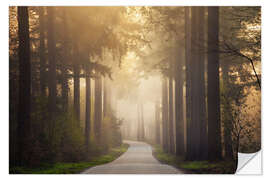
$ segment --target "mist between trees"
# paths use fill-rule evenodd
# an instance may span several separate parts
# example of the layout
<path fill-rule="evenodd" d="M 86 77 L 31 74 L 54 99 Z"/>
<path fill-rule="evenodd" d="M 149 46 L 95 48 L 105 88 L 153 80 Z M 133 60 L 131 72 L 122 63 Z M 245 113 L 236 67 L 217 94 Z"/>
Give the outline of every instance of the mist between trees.
<path fill-rule="evenodd" d="M 77 162 L 89 160 L 99 154 L 106 154 L 110 148 L 121 145 L 123 139 L 137 140 L 161 145 L 164 152 L 181 157 L 185 161 L 217 161 L 226 160 L 237 162 L 237 152 L 257 152 L 261 145 L 261 7 L 255 7 L 9 7 L 9 95 L 10 103 L 9 122 L 10 144 L 10 166 L 38 166 L 43 163 L 68 162 Z"/>

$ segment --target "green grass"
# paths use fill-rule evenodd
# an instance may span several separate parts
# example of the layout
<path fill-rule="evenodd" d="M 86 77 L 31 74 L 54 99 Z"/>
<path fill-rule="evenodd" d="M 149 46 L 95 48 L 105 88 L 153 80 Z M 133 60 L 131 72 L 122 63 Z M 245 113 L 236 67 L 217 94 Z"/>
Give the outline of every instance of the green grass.
<path fill-rule="evenodd" d="M 108 163 L 116 159 L 117 158 L 122 154 L 127 151 L 129 145 L 127 144 L 122 144 L 121 146 L 114 148 L 110 149 L 109 153 L 108 154 L 99 156 L 88 162 L 68 163 L 66 163 L 44 164 L 43 166 L 35 168 L 23 167 L 10 167 L 10 174 L 73 174 L 78 173 L 84 170 L 84 169 L 103 164 Z"/>
<path fill-rule="evenodd" d="M 180 157 L 167 153 L 163 152 L 162 148 L 161 147 L 157 145 L 153 145 L 153 154 L 155 157 L 157 159 L 162 163 L 168 164 L 173 166 L 185 172 L 185 173 L 194 174 L 192 173 L 201 174 L 231 174 L 235 173 L 235 165 L 233 161 L 220 161 L 216 162 L 200 161 L 184 161 L 184 157 Z"/>

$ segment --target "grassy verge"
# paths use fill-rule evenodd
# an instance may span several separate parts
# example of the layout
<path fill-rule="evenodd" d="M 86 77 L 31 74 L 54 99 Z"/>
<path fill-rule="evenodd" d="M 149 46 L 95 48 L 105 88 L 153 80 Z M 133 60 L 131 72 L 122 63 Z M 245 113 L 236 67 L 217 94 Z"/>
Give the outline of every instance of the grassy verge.
<path fill-rule="evenodd" d="M 173 166 L 188 174 L 234 174 L 236 169 L 235 166 L 234 162 L 230 161 L 220 161 L 216 162 L 200 161 L 185 161 L 184 162 L 183 157 L 179 157 L 174 155 L 163 152 L 162 148 L 160 146 L 156 145 L 152 145 L 153 149 L 153 153 L 154 157 L 162 163 L 168 164 Z"/>
<path fill-rule="evenodd" d="M 99 165 L 111 162 L 127 151 L 129 145 L 127 144 L 122 144 L 121 146 L 114 148 L 110 149 L 109 153 L 108 154 L 99 156 L 88 162 L 68 163 L 63 163 L 47 164 L 37 168 L 21 167 L 10 167 L 9 172 L 10 170 L 10 174 L 75 174 L 80 172 L 88 168 Z"/>

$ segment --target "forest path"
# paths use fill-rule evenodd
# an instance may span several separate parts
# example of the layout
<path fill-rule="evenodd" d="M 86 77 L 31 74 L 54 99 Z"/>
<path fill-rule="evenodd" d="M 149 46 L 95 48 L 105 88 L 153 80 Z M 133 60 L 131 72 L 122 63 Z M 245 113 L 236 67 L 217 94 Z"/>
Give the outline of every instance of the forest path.
<path fill-rule="evenodd" d="M 173 167 L 168 165 L 162 164 L 154 158 L 152 154 L 152 150 L 151 146 L 146 143 L 142 142 L 134 141 L 124 141 L 124 142 L 129 144 L 130 145 L 128 149 L 125 153 L 115 160 L 107 164 L 101 165 L 94 167 L 88 169 L 82 172 L 82 174 L 182 174 L 184 173 L 180 171 Z"/>

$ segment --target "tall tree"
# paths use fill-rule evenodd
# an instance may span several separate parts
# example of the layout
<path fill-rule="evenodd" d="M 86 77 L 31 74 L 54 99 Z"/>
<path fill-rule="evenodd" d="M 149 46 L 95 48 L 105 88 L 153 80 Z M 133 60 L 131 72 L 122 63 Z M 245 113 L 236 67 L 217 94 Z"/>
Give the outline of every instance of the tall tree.
<path fill-rule="evenodd" d="M 78 58 L 80 57 L 79 54 L 78 46 L 77 42 L 74 42 L 73 63 L 74 85 L 73 83 L 74 89 L 74 109 L 75 117 L 77 121 L 77 125 L 79 128 L 80 124 L 80 67 Z"/>
<path fill-rule="evenodd" d="M 56 94 L 57 96 L 56 87 L 56 57 L 56 52 L 55 33 L 55 7 L 48 7 L 48 50 L 49 70 L 48 78 L 49 94 L 49 101 L 48 105 L 49 107 L 49 111 L 50 123 L 49 121 L 50 127 L 50 136 L 53 136 L 53 132 L 55 116 L 56 116 Z"/>
<path fill-rule="evenodd" d="M 29 139 L 31 136 L 31 120 L 30 116 L 31 108 L 31 66 L 30 53 L 29 30 L 29 24 L 28 7 L 18 7 L 18 26 L 19 48 L 18 54 L 19 58 L 19 92 L 18 115 L 18 124 L 17 128 L 18 134 L 18 156 L 17 161 L 19 165 L 27 164 L 27 157 L 25 153 L 29 145 Z"/>
<path fill-rule="evenodd" d="M 175 59 L 175 71 L 174 69 L 175 75 L 174 73 L 175 77 L 175 128 L 176 136 L 175 134 L 176 142 L 176 148 L 175 146 L 176 151 L 176 155 L 182 156 L 182 154 L 183 156 L 185 151 L 184 146 L 185 148 L 184 139 L 184 125 L 183 106 L 183 96 L 184 98 L 183 91 L 183 74 L 184 76 L 183 69 L 183 61 L 182 57 L 183 57 L 182 53 L 183 51 L 179 52 L 177 52 L 177 55 Z"/>
<path fill-rule="evenodd" d="M 159 144 L 160 144 L 160 103 L 158 99 L 155 103 L 155 124 L 156 128 L 155 126 L 155 131 L 156 143 Z"/>
<path fill-rule="evenodd" d="M 224 132 L 224 140 L 225 154 L 225 158 L 231 160 L 233 159 L 233 151 L 232 132 L 233 126 L 232 117 L 233 117 L 231 109 L 232 109 L 231 105 L 231 101 L 230 92 L 231 91 L 229 79 L 229 66 L 228 61 L 223 61 L 222 66 L 222 71 L 223 91 L 223 106 L 224 110 L 223 114 Z"/>
<path fill-rule="evenodd" d="M 69 61 L 70 56 L 69 49 L 70 51 L 69 40 L 69 36 L 67 20 L 66 13 L 66 9 L 63 9 L 62 14 L 63 12 L 63 35 L 64 39 L 63 44 L 63 57 L 61 58 L 62 62 L 60 66 L 61 66 L 61 79 L 62 101 L 63 111 L 65 111 L 66 113 L 68 106 L 68 93 L 69 89 L 68 82 L 68 70 L 67 65 Z"/>
<path fill-rule="evenodd" d="M 108 109 L 108 93 L 107 84 L 107 80 L 105 76 L 103 79 L 103 117 L 104 117 L 106 116 L 108 112 L 107 113 Z"/>
<path fill-rule="evenodd" d="M 85 71 L 86 79 L 85 77 L 86 85 L 86 89 L 85 87 L 86 92 L 86 96 L 85 99 L 86 103 L 85 110 L 86 115 L 85 116 L 85 142 L 87 150 L 89 150 L 89 141 L 90 137 L 91 123 L 90 116 L 91 118 L 91 98 L 90 100 L 91 92 L 91 88 L 90 73 L 90 69 L 89 64 L 86 64 L 85 67 Z"/>
<path fill-rule="evenodd" d="M 45 48 L 45 29 L 44 25 L 45 25 L 44 11 L 44 7 L 40 6 L 42 7 L 39 7 L 39 25 L 40 23 L 39 32 L 39 36 L 40 44 L 39 48 L 40 66 L 40 91 L 42 96 L 46 96 L 46 65 Z"/>
<path fill-rule="evenodd" d="M 166 152 L 168 152 L 168 148 L 169 144 L 168 139 L 168 86 L 167 79 L 165 76 L 162 81 L 162 129 L 163 149 Z"/>
<path fill-rule="evenodd" d="M 97 76 L 95 80 L 95 96 L 94 100 L 95 104 L 94 118 L 95 116 L 94 123 L 94 128 L 95 136 L 96 138 L 98 143 L 100 143 L 101 137 L 101 130 L 102 112 L 102 81 L 100 76 Z"/>
<path fill-rule="evenodd" d="M 141 139 L 141 117 L 140 113 L 141 115 L 139 103 L 137 103 L 137 113 L 138 117 L 137 124 L 137 140 L 140 141 Z"/>
<path fill-rule="evenodd" d="M 199 113 L 200 133 L 200 154 L 199 159 L 202 160 L 207 160 L 208 153 L 208 143 L 207 130 L 206 109 L 205 85 L 205 34 L 205 30 L 204 32 L 205 25 L 204 20 L 205 22 L 205 12 L 204 7 L 199 7 L 198 10 L 198 28 L 201 27 L 199 32 L 198 30 L 199 51 L 198 54 L 198 76 L 199 96 Z"/>
<path fill-rule="evenodd" d="M 141 114 L 141 139 L 144 140 L 145 138 L 145 134 L 144 119 L 144 111 L 143 104 L 144 103 L 140 102 Z"/>
<path fill-rule="evenodd" d="M 218 54 L 219 46 L 219 7 L 208 7 L 208 70 L 207 74 L 208 80 L 207 96 L 208 116 L 208 159 L 212 161 L 215 160 L 221 159 L 221 144 L 220 111 L 220 105 L 219 72 L 219 52 Z"/>
<path fill-rule="evenodd" d="M 173 108 L 173 80 L 172 73 L 170 73 L 169 80 L 169 94 L 168 92 L 169 96 L 169 105 L 168 103 L 169 107 L 168 117 L 169 119 L 167 120 L 169 120 L 168 124 L 169 124 L 168 130 L 169 144 L 169 151 L 170 153 L 174 153 L 175 149 L 174 142 L 174 120 L 173 111 L 174 113 Z M 170 62 L 170 71 L 173 71 L 172 66 L 172 62 Z"/>
<path fill-rule="evenodd" d="M 191 54 L 191 49 L 190 44 L 191 46 L 190 40 L 191 42 L 190 36 L 191 38 L 190 31 L 191 27 L 190 18 L 190 7 L 185 7 L 185 66 L 186 72 L 185 70 L 186 76 L 186 120 L 186 159 L 191 159 L 191 143 L 192 145 L 191 138 L 191 129 L 190 125 L 191 119 L 191 58 L 190 60 Z"/>

